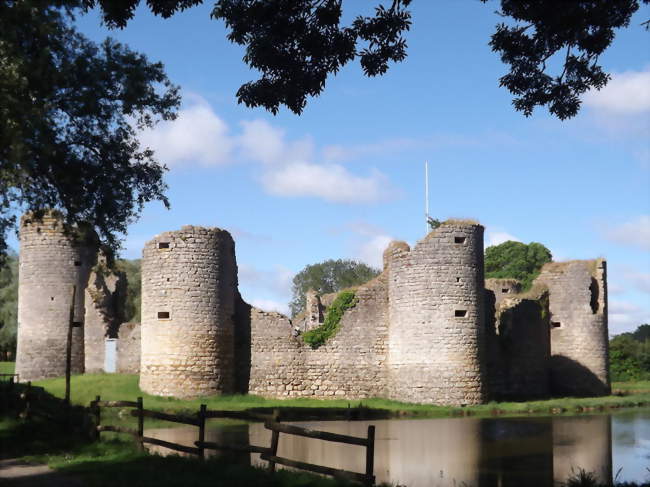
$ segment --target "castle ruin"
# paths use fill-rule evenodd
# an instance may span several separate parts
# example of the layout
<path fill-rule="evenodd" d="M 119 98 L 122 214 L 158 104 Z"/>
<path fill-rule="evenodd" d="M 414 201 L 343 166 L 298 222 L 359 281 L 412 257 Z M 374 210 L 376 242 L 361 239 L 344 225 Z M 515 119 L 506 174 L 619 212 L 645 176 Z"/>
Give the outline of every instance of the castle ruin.
<path fill-rule="evenodd" d="M 158 235 L 144 245 L 142 265 L 142 311 L 140 388 L 147 393 L 166 396 L 187 397 L 225 393 L 249 393 L 269 397 L 307 397 L 357 399 L 381 397 L 410 402 L 449 405 L 479 404 L 491 400 L 520 400 L 560 395 L 601 395 L 610 393 L 608 368 L 606 264 L 601 260 L 546 264 L 531 289 L 523 293 L 517 280 L 484 279 L 483 226 L 471 221 L 450 219 L 411 248 L 404 242 L 392 242 L 384 253 L 384 270 L 376 279 L 355 288 L 355 304 L 342 315 L 337 333 L 315 349 L 302 339 L 302 333 L 321 325 L 336 296 L 308 293 L 306 309 L 292 320 L 282 314 L 260 310 L 246 303 L 239 294 L 234 240 L 226 230 L 188 226 Z M 36 353 L 47 345 L 33 338 L 64 328 L 67 319 L 60 310 L 45 322 L 24 310 L 20 317 L 19 336 L 20 374 L 37 367 L 42 377 L 46 365 L 28 365 Z M 28 244 L 21 251 L 21 310 L 38 295 L 26 280 L 23 288 L 23 258 L 28 272 L 66 276 L 66 285 L 83 280 L 84 276 L 71 274 L 69 257 L 38 265 L 33 247 L 42 237 L 25 223 L 20 237 Z M 90 333 L 90 319 L 97 308 L 105 309 L 118 286 L 111 280 L 104 282 L 102 300 L 85 303 L 87 336 L 94 336 L 84 351 L 88 371 L 93 348 L 99 350 L 99 332 Z M 124 338 L 122 361 L 136 362 L 137 329 L 104 321 L 105 335 L 118 333 L 118 351 Z M 96 278 L 91 278 L 87 297 L 98 289 Z M 61 375 L 60 367 L 47 372 L 48 376 Z M 59 245 L 71 247 L 58 235 Z"/>
<path fill-rule="evenodd" d="M 57 211 L 45 211 L 40 214 L 27 214 L 22 217 L 20 227 L 20 241 L 16 372 L 23 382 L 65 375 L 68 339 L 68 334 L 71 327 L 71 374 L 104 370 L 105 339 L 110 338 L 116 339 L 121 325 L 118 301 L 124 297 L 125 280 L 123 275 L 111 268 L 110 259 L 101 247 L 97 236 L 92 229 L 82 226 L 68 226 Z M 128 359 L 123 357 L 128 372 L 134 372 L 138 368 Z M 123 355 L 132 354 L 134 349 L 130 345 Z M 138 341 L 136 353 L 140 355 Z"/>

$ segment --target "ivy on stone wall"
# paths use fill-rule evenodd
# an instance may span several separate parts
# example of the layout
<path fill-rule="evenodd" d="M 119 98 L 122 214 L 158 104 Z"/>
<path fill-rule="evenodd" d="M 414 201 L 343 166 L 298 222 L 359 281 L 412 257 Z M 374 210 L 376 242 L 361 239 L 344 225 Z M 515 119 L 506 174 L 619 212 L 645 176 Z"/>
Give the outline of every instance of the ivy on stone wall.
<path fill-rule="evenodd" d="M 314 349 L 318 348 L 337 333 L 341 319 L 346 310 L 354 307 L 358 301 L 354 291 L 341 291 L 327 310 L 323 324 L 313 329 L 306 332 L 302 335 L 304 342 L 308 344 Z"/>

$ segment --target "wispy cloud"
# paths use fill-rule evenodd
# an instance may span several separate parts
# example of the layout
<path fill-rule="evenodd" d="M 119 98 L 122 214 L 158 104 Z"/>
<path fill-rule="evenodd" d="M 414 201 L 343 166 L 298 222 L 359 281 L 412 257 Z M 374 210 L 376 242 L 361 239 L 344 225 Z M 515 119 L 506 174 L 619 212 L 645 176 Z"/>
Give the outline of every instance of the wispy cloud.
<path fill-rule="evenodd" d="M 624 301 L 612 300 L 609 305 L 609 332 L 611 336 L 625 332 L 634 331 L 640 325 L 646 323 L 650 323 L 650 310 L 641 307 L 628 301 Z"/>
<path fill-rule="evenodd" d="M 623 272 L 623 277 L 625 280 L 625 282 L 629 282 L 635 289 L 644 293 L 650 294 L 650 273 L 646 273 L 630 270 Z"/>
<path fill-rule="evenodd" d="M 441 133 L 424 135 L 419 137 L 407 137 L 389 138 L 368 143 L 354 144 L 335 144 L 327 146 L 323 149 L 324 160 L 330 162 L 338 162 L 354 160 L 364 157 L 375 157 L 398 153 L 402 154 L 411 150 L 422 149 L 431 150 L 448 147 L 487 146 L 510 146 L 518 143 L 517 139 L 508 133 L 492 131 L 481 133 L 470 136 L 462 134 L 450 133 Z"/>
<path fill-rule="evenodd" d="M 650 68 L 643 71 L 629 71 L 613 74 L 612 78 L 606 86 L 600 90 L 591 90 L 585 94 L 583 100 L 585 105 L 595 109 L 615 114 L 622 114 L 626 115 L 637 114 L 650 111 Z"/>
<path fill-rule="evenodd" d="M 486 241 L 485 245 L 486 247 L 498 245 L 507 241 L 513 241 L 520 242 L 521 240 L 513 235 L 507 232 L 503 231 L 499 229 L 492 229 L 488 228 L 486 231 Z"/>
<path fill-rule="evenodd" d="M 650 251 L 650 215 L 642 215 L 638 217 L 618 225 L 603 225 L 601 230 L 605 238 L 613 242 L 623 245 L 639 248 L 646 251 Z"/>
<path fill-rule="evenodd" d="M 312 139 L 308 137 L 296 140 L 288 140 L 284 131 L 263 120 L 242 121 L 239 133 L 232 133 L 231 129 L 214 111 L 206 100 L 196 95 L 190 95 L 177 120 L 160 124 L 154 129 L 141 133 L 141 142 L 154 150 L 161 161 L 172 168 L 195 165 L 212 166 L 238 162 L 259 163 L 262 169 L 258 179 L 268 194 L 284 197 L 313 197 L 336 203 L 373 203 L 388 199 L 394 194 L 385 175 L 373 168 L 365 174 L 355 174 L 343 165 L 332 162 L 327 155 L 318 152 Z"/>

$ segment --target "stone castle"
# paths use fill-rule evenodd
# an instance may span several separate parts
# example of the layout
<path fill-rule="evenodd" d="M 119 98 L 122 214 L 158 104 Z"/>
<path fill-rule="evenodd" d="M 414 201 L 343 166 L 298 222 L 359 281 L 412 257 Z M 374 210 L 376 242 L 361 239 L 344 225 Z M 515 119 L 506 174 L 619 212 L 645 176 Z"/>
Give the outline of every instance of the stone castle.
<path fill-rule="evenodd" d="M 158 235 L 144 246 L 142 264 L 142 324 L 120 324 L 116 303 L 123 291 L 123 276 L 113 270 L 93 238 L 80 239 L 78 229 L 68 230 L 50 214 L 39 223 L 25 216 L 21 224 L 18 355 L 16 368 L 22 380 L 62 375 L 73 285 L 83 290 L 74 303 L 74 319 L 81 322 L 73 336 L 73 371 L 96 371 L 107 358 L 103 340 L 116 340 L 117 371 L 140 373 L 140 388 L 150 394 L 183 397 L 239 392 L 271 397 L 296 396 L 357 399 L 379 397 L 404 401 L 448 405 L 478 404 L 491 400 L 544 398 L 553 395 L 601 395 L 609 393 L 606 266 L 604 259 L 545 264 L 532 289 L 522 294 L 518 281 L 484 279 L 483 226 L 471 221 L 448 220 L 411 248 L 404 242 L 392 242 L 385 252 L 383 273 L 355 290 L 356 304 L 342 315 L 337 333 L 315 350 L 303 341 L 301 334 L 320 325 L 336 295 L 308 293 L 306 309 L 293 319 L 252 307 L 239 294 L 234 240 L 226 230 L 188 226 Z"/>

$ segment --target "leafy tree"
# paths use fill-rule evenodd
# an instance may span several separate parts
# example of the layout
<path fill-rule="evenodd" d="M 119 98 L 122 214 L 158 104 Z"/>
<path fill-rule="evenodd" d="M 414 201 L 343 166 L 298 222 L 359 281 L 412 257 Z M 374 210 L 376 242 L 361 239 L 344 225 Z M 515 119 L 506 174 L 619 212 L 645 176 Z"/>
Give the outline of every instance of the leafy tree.
<path fill-rule="evenodd" d="M 379 275 L 380 271 L 364 264 L 353 260 L 331 259 L 320 263 L 308 265 L 293 277 L 292 298 L 289 306 L 293 317 L 305 308 L 305 293 L 312 288 L 320 294 L 324 294 L 336 292 L 346 288 L 362 284 Z"/>
<path fill-rule="evenodd" d="M 0 360 L 3 360 L 8 351 L 13 357 L 15 354 L 17 331 L 18 278 L 18 259 L 16 253 L 10 252 L 6 260 L 5 264 L 0 267 Z"/>
<path fill-rule="evenodd" d="M 650 380 L 650 337 L 648 333 L 650 330 L 650 325 L 642 324 L 634 333 L 623 333 L 614 337 L 610 341 L 610 371 L 612 380 L 619 381 L 642 380 Z"/>
<path fill-rule="evenodd" d="M 575 116 L 580 108 L 580 96 L 591 88 L 600 89 L 611 79 L 598 64 L 599 56 L 610 46 L 615 36 L 615 29 L 629 26 L 631 17 L 639 8 L 641 2 L 648 4 L 650 0 L 579 0 L 573 1 L 551 0 L 501 0 L 501 15 L 506 18 L 506 22 L 499 24 L 490 42 L 493 51 L 500 53 L 502 62 L 509 65 L 510 71 L 500 79 L 500 85 L 505 87 L 514 95 L 513 106 L 528 117 L 536 106 L 547 106 L 550 112 L 562 120 Z M 549 75 L 550 66 L 559 65 L 557 75 Z M 561 56 L 558 63 L 553 62 L 555 55 Z"/>
<path fill-rule="evenodd" d="M 348 25 L 341 25 L 344 0 L 215 0 L 212 18 L 223 20 L 230 31 L 227 39 L 246 48 L 244 60 L 249 66 L 261 72 L 261 79 L 243 84 L 237 93 L 238 101 L 249 106 L 261 106 L 275 113 L 281 104 L 298 114 L 304 109 L 307 96 L 318 96 L 324 88 L 327 77 L 358 57 L 366 76 L 382 75 L 387 71 L 389 62 L 399 62 L 406 58 L 406 44 L 403 35 L 411 26 L 410 0 L 392 0 L 389 7 L 378 4 L 374 16 L 358 16 Z M 499 13 L 504 19 L 490 40 L 491 47 L 509 67 L 509 72 L 499 80 L 514 96 L 513 105 L 527 116 L 538 106 L 547 106 L 551 113 L 562 119 L 574 116 L 580 108 L 580 95 L 590 88 L 601 89 L 610 78 L 598 63 L 598 57 L 612 44 L 616 29 L 629 26 L 631 17 L 646 0 L 501 0 Z M 133 16 L 140 0 L 82 0 L 87 8 L 98 6 L 102 9 L 104 21 L 111 27 L 124 27 Z M 146 0 L 153 14 L 167 18 L 182 10 L 201 4 L 204 0 Z M 548 75 L 549 66 L 559 65 L 558 74 Z"/>
<path fill-rule="evenodd" d="M 124 314 L 124 318 L 125 322 L 141 322 L 141 259 L 135 259 L 133 260 L 121 259 L 116 262 L 117 269 L 125 273 L 127 280 L 127 287 L 126 300 Z"/>
<path fill-rule="evenodd" d="M 544 264 L 552 261 L 552 257 L 551 253 L 544 245 L 534 242 L 528 244 L 512 241 L 508 241 L 498 245 L 487 247 L 485 251 L 485 278 L 512 278 L 521 280 L 523 290 L 529 289 Z"/>
<path fill-rule="evenodd" d="M 82 0 L 5 0 L 0 3 L 0 255 L 6 248 L 5 234 L 16 222 L 16 213 L 22 210 L 59 209 L 69 222 L 87 221 L 94 226 L 107 243 L 117 247 L 117 235 L 126 232 L 127 225 L 135 219 L 146 202 L 158 199 L 168 206 L 163 179 L 164 168 L 157 162 L 152 151 L 139 145 L 136 131 L 154 125 L 157 121 L 173 119 L 180 102 L 178 88 L 170 83 L 160 63 L 150 63 L 145 57 L 108 38 L 99 46 L 78 33 L 72 25 L 74 11 L 82 7 Z"/>

